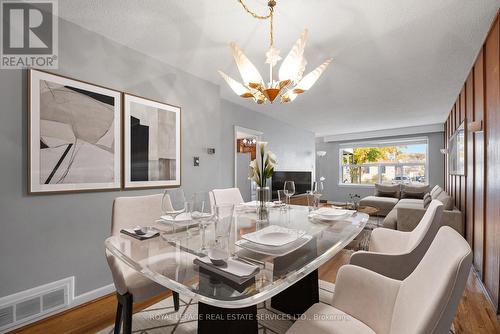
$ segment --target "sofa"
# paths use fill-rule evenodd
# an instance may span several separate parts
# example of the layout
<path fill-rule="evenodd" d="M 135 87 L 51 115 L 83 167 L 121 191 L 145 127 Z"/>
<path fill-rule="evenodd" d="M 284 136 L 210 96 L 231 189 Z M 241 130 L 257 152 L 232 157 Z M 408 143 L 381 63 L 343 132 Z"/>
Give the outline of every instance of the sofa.
<path fill-rule="evenodd" d="M 377 207 L 380 210 L 379 215 L 384 216 L 383 227 L 403 231 L 411 231 L 417 226 L 424 214 L 427 206 L 433 199 L 437 199 L 443 203 L 444 207 L 441 224 L 444 226 L 450 226 L 462 235 L 464 234 L 464 230 L 462 214 L 454 205 L 453 200 L 441 187 L 437 185 L 429 192 L 429 186 L 405 185 L 389 185 L 375 184 L 375 194 L 364 198 L 360 201 L 360 205 L 365 205 Z"/>

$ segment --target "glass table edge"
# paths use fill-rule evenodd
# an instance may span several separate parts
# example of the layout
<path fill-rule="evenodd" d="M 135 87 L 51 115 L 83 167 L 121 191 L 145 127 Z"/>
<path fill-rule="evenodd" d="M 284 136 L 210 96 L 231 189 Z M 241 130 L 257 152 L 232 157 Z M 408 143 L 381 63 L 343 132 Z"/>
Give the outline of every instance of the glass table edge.
<path fill-rule="evenodd" d="M 132 260 L 122 253 L 109 241 L 110 237 L 105 240 L 105 247 L 112 255 L 116 256 L 128 266 L 155 282 L 171 290 L 188 297 L 198 302 L 218 307 L 231 309 L 238 308 L 242 308 L 256 305 L 269 299 L 291 286 L 301 279 L 308 275 L 335 256 L 360 234 L 368 222 L 368 217 L 361 220 L 358 226 L 359 231 L 340 243 L 332 246 L 325 252 L 312 261 L 293 273 L 288 277 L 272 283 L 262 291 L 242 299 L 226 300 L 215 299 L 198 294 L 192 291 L 183 284 L 165 277 L 154 272 L 145 267 L 139 266 Z"/>

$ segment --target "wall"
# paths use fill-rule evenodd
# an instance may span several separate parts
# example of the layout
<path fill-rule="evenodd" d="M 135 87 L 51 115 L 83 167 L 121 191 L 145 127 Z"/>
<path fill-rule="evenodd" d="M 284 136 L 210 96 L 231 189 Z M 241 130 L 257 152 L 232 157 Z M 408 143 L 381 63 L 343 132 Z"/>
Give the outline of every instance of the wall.
<path fill-rule="evenodd" d="M 339 145 L 347 142 L 325 142 L 319 137 L 316 144 L 316 151 L 327 151 L 326 157 L 317 158 L 316 165 L 318 166 L 317 173 L 318 177 L 323 176 L 326 178 L 324 195 L 322 199 L 345 202 L 347 197 L 351 193 L 356 193 L 362 198 L 373 194 L 374 190 L 373 186 L 364 186 L 360 185 L 352 186 L 339 185 Z M 429 163 L 429 180 L 431 185 L 439 184 L 444 187 L 444 176 L 443 172 L 444 164 L 444 158 L 440 151 L 444 146 L 442 132 L 432 133 L 391 137 L 375 138 L 370 138 L 369 141 L 378 140 L 418 137 L 428 137 Z M 346 141 L 351 143 L 357 141 Z"/>
<path fill-rule="evenodd" d="M 104 256 L 104 239 L 109 235 L 112 202 L 115 197 L 141 195 L 159 192 L 154 190 L 34 196 L 26 196 L 27 144 L 27 71 L 15 70 L 0 70 L 0 77 L 0 205 L 0 255 L 0 297 L 4 296 L 70 276 L 76 276 L 76 295 L 110 284 L 112 280 Z M 280 122 L 228 102 L 221 102 L 218 85 L 205 81 L 66 21 L 59 20 L 59 70 L 54 72 L 156 100 L 182 106 L 182 185 L 188 195 L 196 190 L 208 190 L 216 187 L 233 186 L 233 124 L 256 129 L 264 132 L 284 166 L 312 168 L 313 160 L 307 161 L 302 153 L 314 151 L 314 138 L 312 133 L 291 127 Z M 192 156 L 200 156 L 201 167 L 193 167 Z M 206 147 L 215 147 L 216 155 L 207 155 Z M 287 152 L 299 146 L 301 152 L 296 156 Z"/>
<path fill-rule="evenodd" d="M 234 126 L 242 126 L 254 130 L 263 132 L 262 140 L 268 142 L 268 148 L 276 154 L 278 158 L 278 163 L 277 170 L 288 170 L 303 171 L 305 170 L 314 171 L 314 148 L 315 142 L 314 133 L 307 131 L 298 131 L 298 129 L 290 125 L 278 121 L 264 114 L 252 112 L 238 105 L 223 99 L 221 102 L 222 140 L 222 146 L 221 169 L 224 176 L 224 186 L 232 186 L 234 178 L 234 169 L 231 167 L 234 162 Z"/>
<path fill-rule="evenodd" d="M 453 197 L 456 204 L 464 213 L 466 238 L 473 249 L 474 255 L 474 266 L 483 283 L 494 308 L 498 311 L 499 307 L 500 287 L 500 172 L 500 104 L 499 43 L 500 39 L 499 24 L 498 14 L 484 44 L 452 108 L 445 124 L 445 136 L 448 140 L 464 120 L 468 123 L 474 121 L 483 122 L 483 131 L 474 132 L 468 131 L 466 136 L 467 144 L 466 175 L 462 176 L 449 174 L 446 167 L 446 189 Z"/>

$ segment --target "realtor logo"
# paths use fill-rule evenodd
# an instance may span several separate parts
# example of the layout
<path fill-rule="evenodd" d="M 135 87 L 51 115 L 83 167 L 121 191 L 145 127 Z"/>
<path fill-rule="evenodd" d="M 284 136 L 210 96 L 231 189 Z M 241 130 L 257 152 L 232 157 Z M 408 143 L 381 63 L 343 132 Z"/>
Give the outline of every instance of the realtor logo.
<path fill-rule="evenodd" d="M 58 30 L 57 2 L 55 0 L 37 1 L 21 1 L 1 0 L 1 12 L 0 16 L 2 21 L 1 45 L 2 47 L 0 68 L 5 69 L 34 68 L 39 68 L 52 69 L 57 68 L 58 36 L 57 34 Z"/>

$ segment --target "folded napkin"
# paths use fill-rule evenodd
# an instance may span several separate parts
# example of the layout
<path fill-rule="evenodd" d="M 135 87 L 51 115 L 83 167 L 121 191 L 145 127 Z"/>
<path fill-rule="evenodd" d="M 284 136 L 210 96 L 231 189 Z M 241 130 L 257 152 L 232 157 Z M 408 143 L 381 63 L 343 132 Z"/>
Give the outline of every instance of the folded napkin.
<path fill-rule="evenodd" d="M 193 260 L 193 263 L 198 265 L 203 268 L 207 270 L 217 274 L 234 282 L 238 284 L 243 284 L 255 276 L 260 270 L 259 266 L 252 265 L 236 260 L 229 258 L 226 262 L 226 266 L 217 266 L 213 264 L 207 256 L 203 257 L 199 257 Z"/>
<path fill-rule="evenodd" d="M 159 231 L 152 229 L 149 230 L 146 234 L 140 235 L 136 234 L 133 229 L 122 229 L 120 232 L 127 235 L 137 239 L 140 240 L 145 240 L 153 238 L 159 236 Z"/>

